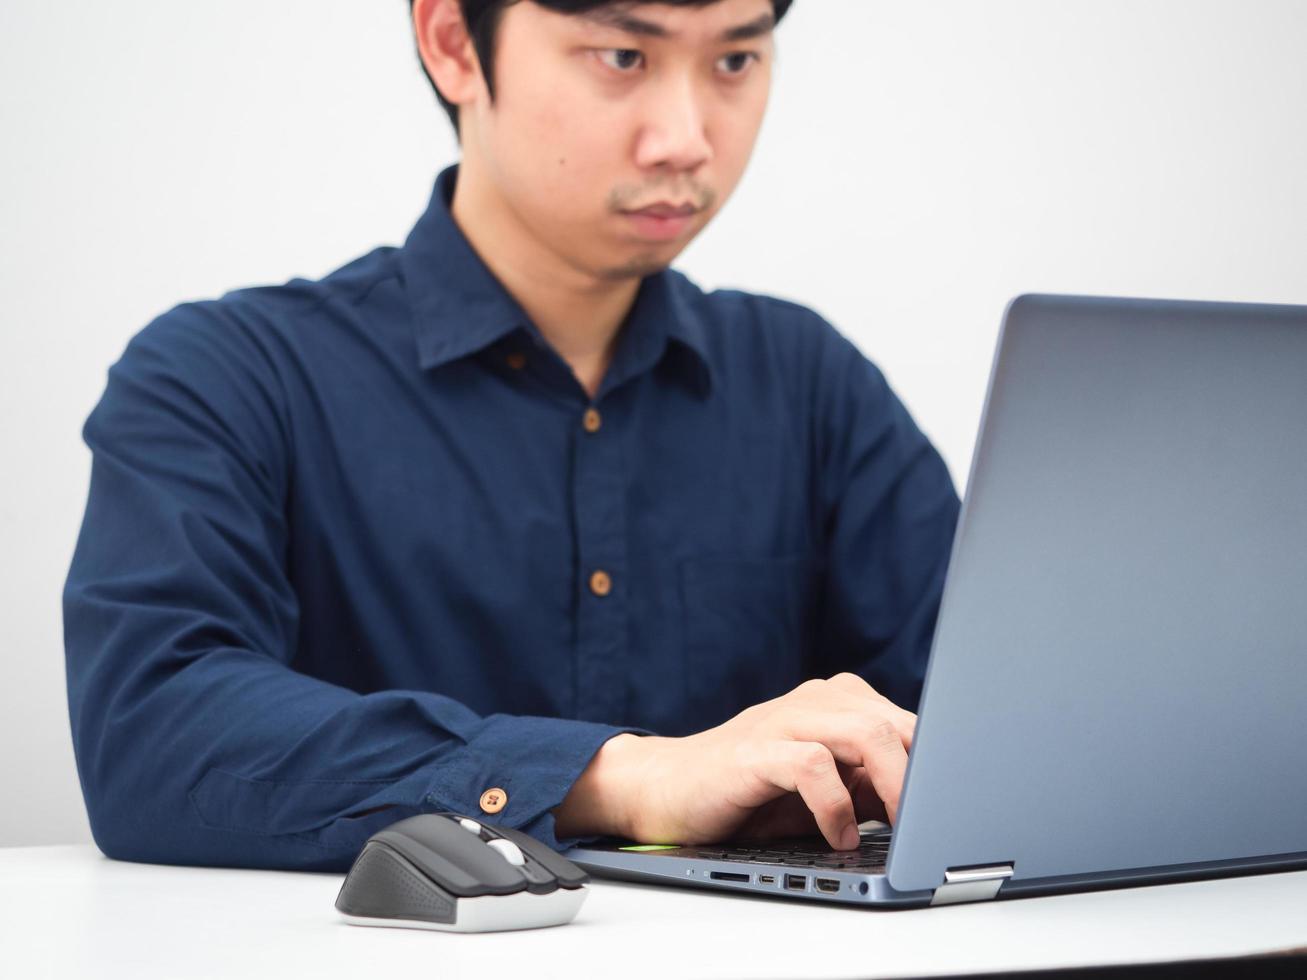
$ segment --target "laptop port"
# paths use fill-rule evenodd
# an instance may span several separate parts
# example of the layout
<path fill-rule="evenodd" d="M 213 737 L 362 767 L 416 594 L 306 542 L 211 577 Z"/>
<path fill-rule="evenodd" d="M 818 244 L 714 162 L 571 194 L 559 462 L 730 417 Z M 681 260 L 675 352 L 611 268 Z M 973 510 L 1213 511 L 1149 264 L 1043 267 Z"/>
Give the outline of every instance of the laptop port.
<path fill-rule="evenodd" d="M 750 882 L 750 876 L 746 873 L 740 873 L 711 871 L 709 875 L 710 879 L 727 881 L 746 882 Z"/>
<path fill-rule="evenodd" d="M 786 874 L 784 878 L 784 884 L 786 889 L 791 890 L 802 891 L 806 890 L 807 877 L 802 875 Z"/>
<path fill-rule="evenodd" d="M 772 875 L 760 874 L 758 880 L 760 884 L 774 884 L 776 880 L 775 876 Z"/>
<path fill-rule="evenodd" d="M 826 893 L 837 893 L 840 888 L 839 880 L 826 878 L 815 878 L 815 885 L 817 890 Z"/>

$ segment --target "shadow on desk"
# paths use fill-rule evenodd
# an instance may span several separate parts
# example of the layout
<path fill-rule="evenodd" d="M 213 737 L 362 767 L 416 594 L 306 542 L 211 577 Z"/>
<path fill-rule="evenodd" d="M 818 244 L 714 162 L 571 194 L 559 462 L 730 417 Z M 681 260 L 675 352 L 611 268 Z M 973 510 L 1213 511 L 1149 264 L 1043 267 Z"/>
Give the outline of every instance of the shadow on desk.
<path fill-rule="evenodd" d="M 1292 978 L 1298 980 L 1307 976 L 1307 945 L 1290 949 L 1249 956 L 1108 967 L 1091 967 L 994 973 L 942 975 L 935 980 L 950 980 L 955 977 L 959 980 L 983 980 L 1000 977 L 1022 980 L 1042 980 L 1046 978 L 1064 980 L 1168 980 L 1172 978 L 1261 978 Z"/>

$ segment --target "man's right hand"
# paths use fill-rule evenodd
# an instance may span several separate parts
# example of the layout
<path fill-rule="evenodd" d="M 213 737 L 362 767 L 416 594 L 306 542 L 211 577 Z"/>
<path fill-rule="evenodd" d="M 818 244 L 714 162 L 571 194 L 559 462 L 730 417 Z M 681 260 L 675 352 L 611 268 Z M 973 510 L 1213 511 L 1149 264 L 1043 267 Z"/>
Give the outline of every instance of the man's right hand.
<path fill-rule="evenodd" d="M 855 674 L 843 673 L 826 680 L 809 680 L 785 695 L 751 707 L 716 728 L 681 738 L 621 734 L 606 742 L 555 812 L 557 837 L 609 832 L 645 843 L 706 844 L 734 838 L 764 839 L 821 833 L 835 849 L 851 849 L 858 844 L 857 823 L 872 818 L 895 820 L 917 716 L 894 705 Z"/>

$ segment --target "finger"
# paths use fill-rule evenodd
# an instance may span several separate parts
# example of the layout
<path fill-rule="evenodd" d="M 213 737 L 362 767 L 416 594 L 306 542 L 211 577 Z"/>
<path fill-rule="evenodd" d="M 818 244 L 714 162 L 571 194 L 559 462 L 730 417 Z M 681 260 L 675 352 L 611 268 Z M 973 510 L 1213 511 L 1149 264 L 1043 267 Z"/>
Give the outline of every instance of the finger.
<path fill-rule="evenodd" d="M 842 781 L 851 794 L 854 786 L 858 778 L 858 767 L 836 760 L 836 767 Z"/>
<path fill-rule="evenodd" d="M 838 692 L 837 697 L 847 696 L 845 703 L 855 710 L 867 711 L 869 702 L 873 705 L 877 716 L 887 716 L 894 722 L 906 749 L 910 750 L 915 734 L 917 715 L 896 705 L 878 692 L 860 676 L 850 673 L 842 673 L 833 676 L 826 683 L 828 688 Z"/>
<path fill-rule="evenodd" d="M 881 698 L 870 698 L 828 686 L 813 698 L 794 699 L 784 705 L 775 717 L 781 722 L 784 733 L 797 740 L 814 740 L 804 727 L 793 727 L 797 719 L 805 718 L 815 712 L 829 718 L 839 718 L 842 726 L 854 728 L 860 727 L 870 729 L 888 722 L 893 725 L 905 750 L 909 750 L 915 735 L 916 716 Z"/>
<path fill-rule="evenodd" d="M 888 822 L 886 809 L 883 802 L 873 787 L 869 776 L 864 768 L 860 767 L 853 770 L 852 781 L 847 785 L 854 802 L 855 818 L 859 824 L 872 820 Z"/>
<path fill-rule="evenodd" d="M 911 719 L 914 728 L 917 715 L 896 704 L 876 689 L 860 675 L 850 672 L 843 672 L 832 676 L 827 681 L 828 685 L 847 692 L 856 696 L 866 697 L 879 703 L 893 707 L 896 712 L 900 712 Z"/>
<path fill-rule="evenodd" d="M 884 806 L 888 821 L 892 825 L 897 823 L 897 814 L 907 767 L 907 752 L 896 729 L 886 723 L 875 727 L 858 741 L 862 762 L 872 786 Z"/>
<path fill-rule="evenodd" d="M 895 710 L 894 718 L 896 727 L 899 732 L 901 741 L 905 750 L 910 752 L 915 739 L 915 733 L 918 719 L 916 715 L 887 702 Z"/>
<path fill-rule="evenodd" d="M 822 835 L 835 849 L 848 849 L 857 845 L 857 831 L 853 801 L 841 777 L 830 749 L 816 742 L 780 740 L 769 744 L 757 763 L 759 775 L 785 790 L 798 793 L 811 812 Z"/>
<path fill-rule="evenodd" d="M 786 731 L 798 742 L 816 742 L 826 747 L 838 761 L 865 768 L 872 785 L 885 807 L 890 823 L 895 822 L 907 764 L 907 754 L 899 730 L 890 718 L 809 709 L 795 706 L 786 718 Z"/>
<path fill-rule="evenodd" d="M 826 680 L 827 685 L 847 691 L 854 694 L 871 697 L 888 703 L 889 700 L 858 674 L 846 671 L 833 675 Z"/>

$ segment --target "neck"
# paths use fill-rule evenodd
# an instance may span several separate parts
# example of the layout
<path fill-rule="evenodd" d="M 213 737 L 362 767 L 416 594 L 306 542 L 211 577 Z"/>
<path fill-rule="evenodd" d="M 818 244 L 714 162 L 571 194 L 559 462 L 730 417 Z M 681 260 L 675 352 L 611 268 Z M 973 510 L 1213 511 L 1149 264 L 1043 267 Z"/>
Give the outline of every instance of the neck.
<path fill-rule="evenodd" d="M 629 312 L 641 282 L 637 277 L 606 279 L 573 266 L 530 233 L 485 181 L 477 178 L 477 170 L 460 166 L 451 208 L 455 222 L 484 263 L 529 316 L 537 329 L 569 366 L 589 397 L 594 397 L 610 362 L 620 328 Z"/>

